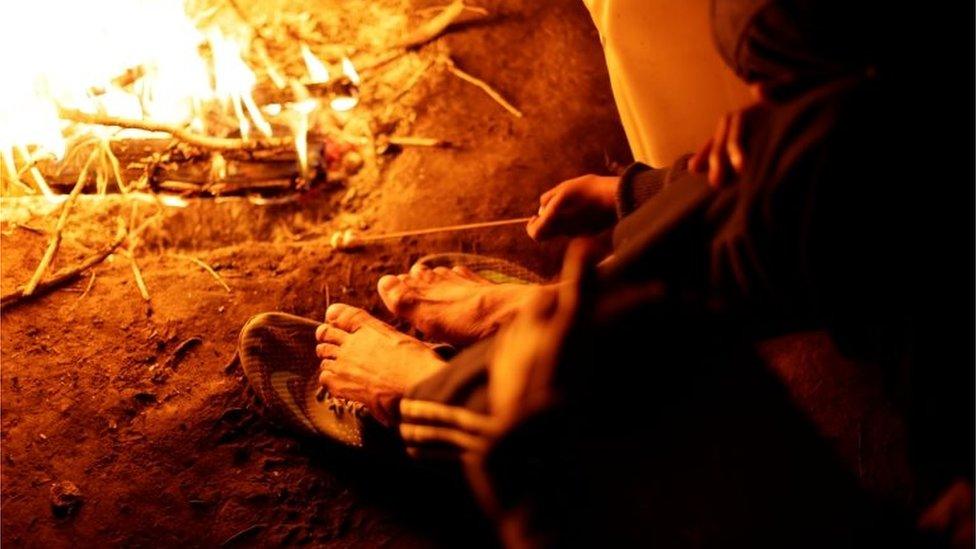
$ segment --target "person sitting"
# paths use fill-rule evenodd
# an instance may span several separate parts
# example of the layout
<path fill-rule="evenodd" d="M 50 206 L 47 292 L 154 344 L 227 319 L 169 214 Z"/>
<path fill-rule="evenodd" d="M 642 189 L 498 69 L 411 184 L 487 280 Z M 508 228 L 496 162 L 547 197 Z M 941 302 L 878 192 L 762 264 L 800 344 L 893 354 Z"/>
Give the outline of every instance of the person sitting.
<path fill-rule="evenodd" d="M 768 541 L 827 517 L 831 522 L 807 540 L 813 546 L 832 538 L 856 542 L 889 519 L 857 526 L 858 518 L 889 516 L 853 493 L 810 431 L 759 373 L 744 342 L 799 329 L 824 328 L 847 356 L 880 362 L 893 379 L 907 362 L 915 375 L 939 380 L 941 389 L 960 372 L 923 323 L 940 309 L 922 296 L 931 291 L 931 273 L 953 263 L 927 246 L 936 227 L 919 223 L 935 219 L 902 166 L 886 161 L 901 131 L 928 128 L 926 118 L 917 110 L 902 111 L 896 125 L 890 114 L 906 101 L 902 66 L 883 25 L 871 25 L 874 5 L 839 13 L 838 3 L 715 1 L 718 44 L 739 75 L 758 86 L 759 102 L 720 122 L 714 139 L 695 156 L 679 158 L 669 170 L 636 163 L 618 181 L 590 178 L 565 183 L 542 199 L 540 214 L 528 228 L 539 239 L 575 216 L 574 232 L 591 232 L 614 224 L 614 251 L 594 269 L 590 287 L 577 275 L 549 285 L 493 285 L 465 268 L 415 266 L 408 274 L 381 278 L 378 288 L 385 304 L 426 333 L 469 347 L 450 359 L 433 347 L 399 332 L 360 309 L 340 303 L 328 308 L 325 325 L 307 321 L 301 329 L 306 363 L 320 369 L 319 382 L 334 397 L 361 403 L 379 423 L 396 429 L 411 455 L 448 450 L 472 466 L 472 483 L 491 509 L 508 517 L 514 540 L 534 539 L 531 525 L 550 524 L 540 531 L 559 536 L 583 528 L 580 539 L 592 539 L 580 513 L 553 500 L 559 488 L 544 483 L 571 479 L 574 494 L 614 463 L 591 455 L 602 449 L 593 433 L 571 430 L 592 399 L 604 399 L 623 413 L 596 414 L 610 427 L 614 421 L 676 451 L 655 464 L 680 467 L 681 459 L 716 452 L 719 465 L 704 463 L 724 509 L 747 503 L 762 513 L 739 515 L 744 538 Z M 746 424 L 784 417 L 755 431 L 788 441 L 781 457 L 790 464 L 811 447 L 817 473 L 805 478 L 788 469 L 756 470 L 741 485 L 722 478 L 742 455 L 760 457 L 768 445 L 752 436 L 737 442 L 720 435 L 735 423 L 708 421 L 730 412 Z M 655 400 L 676 401 L 667 391 L 716 397 L 693 400 L 702 407 L 680 424 L 714 437 L 719 448 L 692 443 L 660 421 L 667 410 L 651 407 L 642 414 L 641 394 L 652 389 Z M 242 338 L 242 364 L 259 364 L 261 351 L 282 335 L 283 318 L 250 322 Z M 929 470 L 953 463 L 928 485 L 944 488 L 947 474 L 965 476 L 972 454 L 952 443 L 926 450 Z M 619 534 L 630 540 L 678 542 L 676 530 L 656 520 L 645 530 L 631 513 Z M 795 486 L 798 494 L 817 493 L 795 518 L 773 503 Z M 640 511 L 639 489 L 655 483 L 638 475 L 640 461 L 627 461 L 635 507 L 608 506 L 619 511 Z M 706 541 L 722 540 L 728 524 L 717 510 L 698 518 L 723 526 L 703 531 Z M 632 433 L 611 430 L 609 456 L 627 456 L 614 437 L 633 442 Z M 936 414 L 960 440 L 967 420 Z M 566 474 L 551 477 L 524 465 L 536 459 Z M 646 493 L 651 504 L 676 494 L 680 485 Z M 789 527 L 756 539 L 764 519 Z M 558 452 L 567 444 L 579 467 L 566 470 Z M 547 517 L 547 502 L 556 516 L 572 526 L 559 531 Z M 555 409 L 559 436 L 543 437 Z M 683 351 L 702 375 L 682 370 Z M 639 309 L 639 314 L 605 315 L 607 309 Z M 652 460 L 653 451 L 641 445 L 635 455 Z M 313 336 L 320 365 L 308 354 Z M 560 322 L 554 312 L 564 308 L 570 321 Z M 646 373 L 660 370 L 663 387 Z M 694 509 L 694 501 L 681 500 L 680 510 Z M 761 403 L 743 409 L 736 398 Z M 724 383 L 737 389 L 731 395 L 721 392 Z M 587 263 L 566 260 L 571 270 Z M 607 295 L 617 305 L 599 305 Z M 827 513 L 831 501 L 845 503 Z"/>

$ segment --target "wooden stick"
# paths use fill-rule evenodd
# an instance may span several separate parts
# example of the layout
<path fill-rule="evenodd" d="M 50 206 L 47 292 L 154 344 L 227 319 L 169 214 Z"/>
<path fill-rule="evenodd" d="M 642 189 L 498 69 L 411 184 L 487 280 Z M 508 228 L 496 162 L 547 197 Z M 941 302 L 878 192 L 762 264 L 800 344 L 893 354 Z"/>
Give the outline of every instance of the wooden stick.
<path fill-rule="evenodd" d="M 128 240 L 126 255 L 130 261 L 130 264 L 136 284 L 143 299 L 148 302 L 150 298 L 145 282 L 135 256 L 135 251 L 139 243 L 138 234 L 131 234 Z M 137 213 L 139 203 L 133 202 L 130 217 L 129 224 L 130 230 L 134 223 Z M 142 226 L 147 226 L 145 222 Z"/>
<path fill-rule="evenodd" d="M 411 48 L 419 46 L 433 40 L 442 34 L 465 10 L 465 6 L 463 0 L 456 0 L 447 6 L 438 14 L 429 20 L 396 44 L 398 47 L 407 48 Z"/>
<path fill-rule="evenodd" d="M 130 241 L 130 247 L 127 254 L 136 284 L 142 297 L 146 301 L 150 301 L 150 296 L 140 269 L 137 263 L 134 252 L 134 247 L 132 247 Z"/>
<path fill-rule="evenodd" d="M 404 147 L 408 146 L 419 147 L 448 147 L 450 146 L 449 142 L 441 139 L 411 136 L 391 136 L 387 139 L 389 144 Z"/>
<path fill-rule="evenodd" d="M 436 12 L 442 11 L 448 7 L 447 5 L 441 5 L 439 6 L 432 6 L 416 10 L 416 13 L 424 15 Z M 473 13 L 483 16 L 488 16 L 490 12 L 486 9 L 481 7 L 464 5 L 464 10 Z"/>
<path fill-rule="evenodd" d="M 196 257 L 180 254 L 169 254 L 170 256 L 187 260 L 194 263 L 203 269 L 213 277 L 228 293 L 232 292 L 231 288 L 227 285 L 220 275 L 209 265 Z"/>
<path fill-rule="evenodd" d="M 96 272 L 93 270 L 89 281 L 84 291 L 80 297 L 79 295 L 79 302 L 82 298 L 86 297 L 93 287 L 94 283 L 96 279 Z"/>
<path fill-rule="evenodd" d="M 367 242 L 430 234 L 442 232 L 452 232 L 478 229 L 512 225 L 523 224 L 527 223 L 532 217 L 521 218 L 482 222 L 464 224 L 423 229 L 401 231 L 374 235 L 364 235 L 359 238 L 359 242 Z"/>
<path fill-rule="evenodd" d="M 80 123 L 142 130 L 146 131 L 167 133 L 182 141 L 205 149 L 222 150 L 242 150 L 246 151 L 292 147 L 295 143 L 292 137 L 263 137 L 244 139 L 214 137 L 195 133 L 178 126 L 145 120 L 139 120 L 103 115 L 92 114 L 73 109 L 62 108 L 58 111 L 60 118 Z"/>
<path fill-rule="evenodd" d="M 58 249 L 62 239 L 62 232 L 73 205 L 87 180 L 88 170 L 98 153 L 93 151 L 78 177 L 77 181 L 63 205 L 49 244 L 37 268 L 23 290 L 25 297 L 32 294 L 51 263 Z"/>
<path fill-rule="evenodd" d="M 38 188 L 45 196 L 53 196 L 54 193 L 52 192 L 45 179 L 36 165 L 34 160 L 25 147 L 21 145 L 16 147 L 18 151 L 22 155 L 30 173 Z"/>
<path fill-rule="evenodd" d="M 37 296 L 45 294 L 73 280 L 86 270 L 102 262 L 110 255 L 115 252 L 126 239 L 127 235 L 124 223 L 120 222 L 115 237 L 111 242 L 96 253 L 88 257 L 76 266 L 66 268 L 57 272 L 51 277 L 38 284 L 32 294 L 25 295 L 23 286 L 11 292 L 0 297 L 0 308 L 5 308 L 9 306 L 18 304 L 27 300 L 32 296 Z"/>
<path fill-rule="evenodd" d="M 421 67 L 410 78 L 401 90 L 400 89 L 392 99 L 392 101 L 397 101 L 405 95 L 416 86 L 433 63 L 431 60 L 426 60 Z"/>
<path fill-rule="evenodd" d="M 446 65 L 451 73 L 465 81 L 470 83 L 476 86 L 482 90 L 497 103 L 510 113 L 517 118 L 523 118 L 523 113 L 515 107 L 486 82 L 456 67 L 453 60 L 447 58 Z"/>

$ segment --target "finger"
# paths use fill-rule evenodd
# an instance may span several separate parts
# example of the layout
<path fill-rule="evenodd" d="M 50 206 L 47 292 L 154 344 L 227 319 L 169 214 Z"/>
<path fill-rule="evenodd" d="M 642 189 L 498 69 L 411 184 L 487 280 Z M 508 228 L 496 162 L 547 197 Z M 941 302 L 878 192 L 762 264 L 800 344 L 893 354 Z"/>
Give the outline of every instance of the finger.
<path fill-rule="evenodd" d="M 707 165 L 708 157 L 712 148 L 713 141 L 710 139 L 689 159 L 687 169 L 692 172 L 701 174 L 707 172 Z"/>
<path fill-rule="evenodd" d="M 553 216 L 550 211 L 545 215 L 536 217 L 528 226 L 528 232 L 530 237 L 537 241 L 543 241 L 551 237 L 552 230 Z"/>
<path fill-rule="evenodd" d="M 559 185 L 552 188 L 545 192 L 540 196 L 540 208 L 546 206 L 551 199 L 556 195 L 558 188 L 559 190 Z"/>
<path fill-rule="evenodd" d="M 541 217 L 537 215 L 532 217 L 526 224 L 526 229 L 527 233 L 532 239 L 537 240 L 538 231 L 539 227 L 542 222 Z"/>
<path fill-rule="evenodd" d="M 721 185 L 724 181 L 726 169 L 725 144 L 728 133 L 728 116 L 723 116 L 719 121 L 708 158 L 708 179 L 710 184 L 714 187 Z"/>
<path fill-rule="evenodd" d="M 416 262 L 409 270 L 409 274 L 413 276 L 418 276 L 423 273 L 430 269 L 426 265 L 420 262 Z"/>
<path fill-rule="evenodd" d="M 726 143 L 727 155 L 730 163 L 733 169 L 736 173 L 741 173 L 744 162 L 744 155 L 742 147 L 742 111 L 737 111 L 731 116 Z"/>
<path fill-rule="evenodd" d="M 321 343 L 316 346 L 316 355 L 321 359 L 334 359 L 338 358 L 339 346 L 331 343 Z"/>

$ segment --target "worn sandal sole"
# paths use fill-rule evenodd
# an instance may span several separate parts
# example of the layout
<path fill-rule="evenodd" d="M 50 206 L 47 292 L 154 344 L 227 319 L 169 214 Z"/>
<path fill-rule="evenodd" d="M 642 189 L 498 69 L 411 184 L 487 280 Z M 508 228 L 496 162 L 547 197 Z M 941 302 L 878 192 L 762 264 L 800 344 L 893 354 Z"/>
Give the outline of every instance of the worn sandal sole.
<path fill-rule="evenodd" d="M 329 396 L 318 383 L 320 362 L 315 353 L 315 331 L 319 322 L 283 313 L 264 313 L 252 317 L 241 330 L 239 346 L 240 364 L 251 387 L 264 404 L 263 409 L 274 419 L 301 434 L 313 436 L 324 436 L 348 446 L 363 447 L 368 433 L 375 430 L 376 425 L 363 404 Z"/>
<path fill-rule="evenodd" d="M 484 278 L 497 284 L 507 283 L 530 284 L 541 284 L 547 281 L 544 277 L 524 267 L 508 261 L 487 256 L 463 253 L 437 253 L 422 257 L 416 262 L 431 268 L 442 266 L 450 268 L 456 266 L 464 266 Z"/>

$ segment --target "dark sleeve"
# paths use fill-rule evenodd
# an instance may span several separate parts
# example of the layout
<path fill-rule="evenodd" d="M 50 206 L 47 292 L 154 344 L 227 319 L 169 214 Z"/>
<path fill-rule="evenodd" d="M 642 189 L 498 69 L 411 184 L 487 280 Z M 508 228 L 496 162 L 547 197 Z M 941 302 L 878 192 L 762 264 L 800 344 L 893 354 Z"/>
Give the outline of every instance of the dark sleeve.
<path fill-rule="evenodd" d="M 448 405 L 462 407 L 484 415 L 488 412 L 486 391 L 487 381 L 487 370 L 493 346 L 493 337 L 481 341 L 464 350 L 450 360 L 448 367 L 409 390 L 405 397 L 411 399 L 430 401 Z"/>
<path fill-rule="evenodd" d="M 400 434 L 409 455 L 419 459 L 443 461 L 456 465 L 461 463 L 468 457 L 482 453 L 497 433 L 497 423 L 488 413 L 487 385 L 488 381 L 488 368 L 494 343 L 492 337 L 466 349 L 450 360 L 448 367 L 409 390 L 401 400 L 399 406 Z"/>
<path fill-rule="evenodd" d="M 905 223 L 897 221 L 900 180 L 882 172 L 886 155 L 879 109 L 871 107 L 874 97 L 860 81 L 835 82 L 788 103 L 770 104 L 750 111 L 747 121 L 746 163 L 737 182 L 719 190 L 710 188 L 703 176 L 687 172 L 680 165 L 667 172 L 637 172 L 628 184 L 633 188 L 658 185 L 660 189 L 622 220 L 614 231 L 614 256 L 602 268 L 607 276 L 662 279 L 677 291 L 698 294 L 727 310 L 772 329 L 783 330 L 826 326 L 872 331 L 879 317 L 892 310 L 894 280 L 899 275 L 897 243 Z"/>
<path fill-rule="evenodd" d="M 617 193 L 617 213 L 619 220 L 624 218 L 635 211 L 644 203 L 656 195 L 664 188 L 673 181 L 680 178 L 686 171 L 687 162 L 691 155 L 685 155 L 678 159 L 671 168 L 656 169 L 639 162 L 632 164 L 621 177 Z"/>

